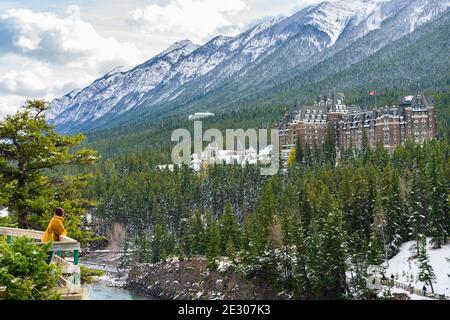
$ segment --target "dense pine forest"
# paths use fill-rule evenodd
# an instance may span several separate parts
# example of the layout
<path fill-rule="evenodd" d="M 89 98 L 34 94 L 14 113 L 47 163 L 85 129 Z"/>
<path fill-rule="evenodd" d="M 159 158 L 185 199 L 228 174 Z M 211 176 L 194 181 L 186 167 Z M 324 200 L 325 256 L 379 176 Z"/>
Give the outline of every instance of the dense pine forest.
<path fill-rule="evenodd" d="M 371 149 L 364 138 L 361 151 L 350 148 L 337 157 L 332 139 L 328 137 L 322 147 L 303 150 L 299 144 L 291 154 L 286 171 L 273 176 L 260 176 L 258 166 L 214 165 L 196 173 L 186 166 L 176 167 L 173 172 L 156 169 L 156 165 L 167 161 L 169 145 L 138 152 L 112 152 L 112 146 L 97 161 L 92 150 L 76 147 L 84 140 L 81 135 L 69 139 L 60 137 L 39 117 L 36 127 L 30 110 L 9 119 L 4 134 L 14 134 L 16 125 L 29 134 L 24 139 L 25 146 L 44 130 L 49 131 L 47 144 L 62 148 L 64 156 L 47 163 L 37 155 L 55 151 L 35 144 L 33 149 L 25 148 L 27 159 L 17 158 L 33 168 L 23 189 L 17 189 L 12 200 L 3 192 L 3 204 L 16 203 L 18 212 L 24 208 L 31 215 L 26 223 L 34 228 L 44 228 L 51 206 L 64 205 L 69 212 L 68 231 L 86 247 L 98 246 L 102 237 L 109 238 L 109 244 L 133 253 L 121 256 L 122 267 L 140 263 L 155 263 L 175 256 L 181 258 L 204 256 L 211 270 L 217 268 L 223 256 L 231 259 L 234 270 L 250 278 L 265 278 L 277 292 L 299 299 L 336 298 L 371 298 L 371 293 L 366 287 L 366 280 L 376 267 L 396 254 L 404 242 L 414 240 L 418 256 L 422 237 L 430 237 L 437 248 L 448 241 L 450 228 L 449 201 L 450 161 L 448 94 L 435 94 L 439 138 L 421 146 L 410 142 L 400 146 L 391 154 L 381 145 Z M 249 126 L 260 121 L 269 121 L 271 113 L 283 114 L 283 108 L 273 108 L 253 119 L 251 111 L 237 113 L 235 125 Z M 82 227 L 88 213 L 92 219 L 90 231 Z M 5 176 L 14 176 L 5 162 L 2 171 Z M 14 226 L 18 221 L 11 218 L 0 223 Z M 16 154 L 4 149 L 14 163 Z M 231 123 L 224 118 L 221 128 Z M 14 190 L 16 183 L 11 182 L 8 188 Z M 75 147 L 77 151 L 72 155 L 68 150 Z M 87 146 L 95 145 L 95 140 L 90 140 Z M 112 234 L 120 230 L 120 237 Z"/>
<path fill-rule="evenodd" d="M 128 240 L 119 244 L 125 249 L 136 249 L 132 257 L 124 256 L 122 263 L 154 263 L 173 256 L 189 257 L 198 255 L 207 257 L 211 268 L 215 268 L 221 256 L 226 256 L 233 260 L 235 269 L 251 277 L 266 277 L 279 292 L 287 292 L 298 298 L 333 298 L 366 295 L 365 280 L 372 266 L 380 264 L 397 253 L 401 244 L 415 239 L 418 251 L 421 235 L 429 236 L 437 247 L 448 241 L 450 221 L 449 211 L 450 151 L 448 128 L 448 95 L 435 95 L 440 138 L 422 146 L 409 142 L 391 154 L 381 145 L 371 149 L 365 144 L 361 151 L 345 150 L 336 165 L 336 155 L 331 140 L 320 148 L 303 150 L 299 145 L 291 157 L 287 174 L 279 174 L 273 177 L 260 176 L 257 166 L 214 165 L 197 174 L 187 167 L 175 168 L 174 172 L 156 170 L 155 166 L 164 159 L 164 153 L 152 151 L 126 154 L 103 160 L 95 165 L 94 177 L 87 191 L 89 197 L 99 202 L 92 215 L 100 234 L 107 235 L 114 225 L 122 225 Z M 354 277 L 347 277 L 349 269 Z"/>
<path fill-rule="evenodd" d="M 279 175 L 272 178 L 260 177 L 256 167 L 220 166 L 212 167 L 201 174 L 193 173 L 186 167 L 170 172 L 160 172 L 147 163 L 147 157 L 129 157 L 125 163 L 106 161 L 99 167 L 91 189 L 91 196 L 101 200 L 95 214 L 105 233 L 115 222 L 126 226 L 127 236 L 135 241 L 124 245 L 137 247 L 136 262 L 156 262 L 174 255 L 180 256 L 206 255 L 213 268 L 220 256 L 232 257 L 240 268 L 250 276 L 264 275 L 273 278 L 273 283 L 281 289 L 290 291 L 300 298 L 311 297 L 339 297 L 347 291 L 349 285 L 344 272 L 354 267 L 355 279 L 365 277 L 368 265 L 376 265 L 397 253 L 400 245 L 407 240 L 419 240 L 420 235 L 431 236 L 437 247 L 448 240 L 450 223 L 448 196 L 450 172 L 449 159 L 450 146 L 447 140 L 429 142 L 422 147 L 411 143 L 398 147 L 392 156 L 381 146 L 373 150 L 365 149 L 356 154 L 349 151 L 336 168 L 330 159 L 323 159 L 324 152 L 297 152 L 296 162 L 290 166 L 288 175 Z"/>
<path fill-rule="evenodd" d="M 1 4 L 0 30 L 8 36 L 2 37 L 0 56 L 3 62 L 0 83 L 0 299 L 37 300 L 85 298 L 87 279 L 100 282 L 107 299 L 111 288 L 137 293 L 151 300 L 168 299 L 279 300 L 450 300 L 450 0 L 417 0 L 305 1 L 291 5 L 265 1 L 235 1 L 225 7 L 211 4 L 215 1 L 198 0 L 185 6 L 181 1 L 111 5 L 103 4 L 49 6 Z M 179 128 L 194 134 L 194 119 L 201 120 L 201 138 L 208 129 L 216 129 L 213 141 L 202 141 L 205 153 L 199 152 L 195 133 L 191 148 L 175 149 L 188 139 L 173 141 Z M 253 154 L 253 137 L 226 137 L 226 129 L 257 130 L 260 148 Z M 271 149 L 278 154 L 280 167 L 274 175 L 260 173 Z M 234 139 L 245 150 L 245 157 L 212 147 Z M 279 129 L 278 143 L 262 141 L 260 129 Z M 175 165 L 178 150 L 193 160 L 190 164 Z M 224 142 L 215 134 L 224 133 Z"/>

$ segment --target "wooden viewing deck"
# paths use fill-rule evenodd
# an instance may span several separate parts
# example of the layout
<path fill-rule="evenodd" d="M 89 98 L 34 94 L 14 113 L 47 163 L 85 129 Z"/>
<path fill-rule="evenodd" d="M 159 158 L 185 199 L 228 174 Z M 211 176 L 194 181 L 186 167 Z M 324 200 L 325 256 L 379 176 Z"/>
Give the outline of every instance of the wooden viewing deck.
<path fill-rule="evenodd" d="M 66 236 L 60 236 L 60 241 L 55 242 L 50 250 L 54 252 L 52 263 L 55 263 L 61 267 L 61 275 L 59 278 L 59 285 L 63 300 L 82 300 L 84 297 L 84 293 L 81 285 L 79 261 L 80 243 L 73 239 Z M 45 244 L 41 240 L 44 234 L 44 231 L 29 230 L 13 228 L 0 227 L 0 236 L 6 236 L 7 242 L 12 243 L 14 237 L 27 237 L 35 240 L 37 245 L 41 245 Z M 63 258 L 67 254 L 71 254 L 74 259 L 69 262 L 67 258 Z M 0 299 L 2 295 L 2 293 L 0 289 Z"/>

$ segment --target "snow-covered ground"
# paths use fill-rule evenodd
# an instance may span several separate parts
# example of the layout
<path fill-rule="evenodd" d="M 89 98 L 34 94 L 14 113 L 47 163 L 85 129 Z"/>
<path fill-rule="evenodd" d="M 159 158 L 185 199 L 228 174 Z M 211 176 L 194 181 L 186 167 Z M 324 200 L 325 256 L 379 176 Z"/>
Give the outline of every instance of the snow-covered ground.
<path fill-rule="evenodd" d="M 420 290 L 422 290 L 424 283 L 417 280 L 417 278 L 419 271 L 417 264 L 417 259 L 411 259 L 416 253 L 413 249 L 416 242 L 413 241 L 403 244 L 399 252 L 396 256 L 389 260 L 389 266 L 386 270 L 386 274 L 388 279 L 393 273 L 397 281 L 406 284 L 410 283 L 412 278 L 412 286 Z M 436 280 L 433 284 L 434 290 L 436 294 L 443 294 L 450 298 L 450 277 L 448 276 L 450 273 L 450 263 L 445 259 L 450 257 L 450 244 L 444 245 L 439 249 L 432 249 L 430 243 L 430 237 L 427 240 L 427 249 L 432 267 L 436 276 Z M 428 292 L 431 292 L 430 286 L 426 284 Z M 424 297 L 419 298 L 424 299 Z"/>
<path fill-rule="evenodd" d="M 7 217 L 8 215 L 8 210 L 5 208 L 1 209 L 0 210 L 0 217 Z"/>
<path fill-rule="evenodd" d="M 392 295 L 393 294 L 397 293 L 402 294 L 407 294 L 410 298 L 412 300 L 435 300 L 433 299 L 415 294 L 411 294 L 411 293 L 403 289 L 394 287 L 394 288 L 389 289 Z M 382 296 L 382 292 L 379 296 L 381 297 Z"/>

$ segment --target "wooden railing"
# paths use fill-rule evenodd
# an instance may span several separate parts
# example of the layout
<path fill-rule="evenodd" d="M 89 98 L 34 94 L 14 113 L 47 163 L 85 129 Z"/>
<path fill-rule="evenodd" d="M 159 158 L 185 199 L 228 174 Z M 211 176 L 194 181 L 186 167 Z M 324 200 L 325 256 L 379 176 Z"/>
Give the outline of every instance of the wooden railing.
<path fill-rule="evenodd" d="M 61 267 L 61 275 L 59 279 L 59 283 L 62 288 L 63 297 L 70 295 L 82 295 L 82 288 L 81 288 L 79 260 L 80 245 L 78 241 L 66 236 L 60 236 L 60 241 L 54 242 L 50 250 L 55 253 L 51 261 Z M 42 245 L 46 244 L 41 241 L 45 232 L 39 231 L 4 227 L 0 227 L 0 236 L 6 236 L 7 242 L 11 244 L 14 237 L 27 237 L 35 240 L 37 245 Z M 73 256 L 73 262 L 68 261 L 62 257 L 68 254 Z"/>
<path fill-rule="evenodd" d="M 382 277 L 378 276 L 375 278 L 376 283 L 371 285 L 375 287 L 385 285 L 391 287 L 401 288 L 402 289 L 409 292 L 409 293 L 413 294 L 434 299 L 443 300 L 448 300 L 449 298 L 443 294 L 427 293 L 414 287 L 410 284 L 401 283 L 401 282 L 391 279 L 385 278 L 384 280 Z"/>

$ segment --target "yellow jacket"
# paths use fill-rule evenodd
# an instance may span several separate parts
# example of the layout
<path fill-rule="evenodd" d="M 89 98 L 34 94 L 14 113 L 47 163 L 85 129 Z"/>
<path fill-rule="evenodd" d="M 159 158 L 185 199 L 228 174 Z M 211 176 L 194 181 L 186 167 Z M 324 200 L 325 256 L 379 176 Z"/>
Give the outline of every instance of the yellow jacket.
<path fill-rule="evenodd" d="M 48 226 L 42 239 L 42 242 L 59 241 L 59 236 L 62 235 L 67 235 L 66 229 L 65 229 L 63 225 L 64 217 L 59 217 L 61 216 L 54 215 L 54 216 L 50 221 Z"/>

